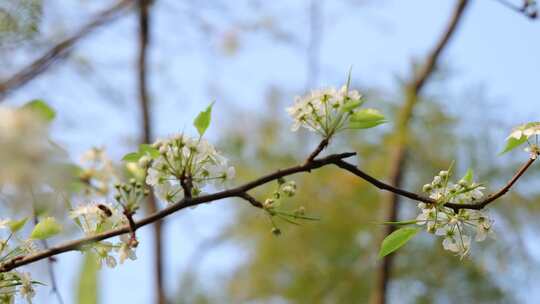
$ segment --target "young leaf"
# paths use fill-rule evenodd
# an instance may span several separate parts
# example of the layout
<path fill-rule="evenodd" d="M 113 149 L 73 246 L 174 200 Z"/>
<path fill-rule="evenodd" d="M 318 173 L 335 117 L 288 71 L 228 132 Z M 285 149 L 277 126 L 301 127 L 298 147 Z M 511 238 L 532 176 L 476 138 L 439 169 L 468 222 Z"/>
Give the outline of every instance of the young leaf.
<path fill-rule="evenodd" d="M 417 234 L 420 230 L 420 228 L 409 227 L 405 227 L 397 230 L 393 232 L 384 239 L 380 248 L 379 257 L 381 258 L 395 251 L 404 245 Z"/>
<path fill-rule="evenodd" d="M 353 113 L 350 117 L 350 122 L 349 126 L 354 129 L 362 129 L 371 128 L 381 124 L 385 123 L 386 121 L 383 115 L 378 111 L 374 109 L 363 109 Z"/>
<path fill-rule="evenodd" d="M 211 117 L 211 113 L 214 102 L 212 102 L 204 111 L 200 112 L 198 116 L 196 117 L 194 121 L 194 125 L 198 131 L 199 135 L 202 137 L 205 132 L 209 126 L 210 125 Z"/>
<path fill-rule="evenodd" d="M 349 100 L 346 102 L 345 103 L 342 108 L 342 112 L 347 113 L 345 112 L 349 112 L 359 107 L 363 104 L 365 100 L 363 99 L 359 99 L 357 100 Z"/>
<path fill-rule="evenodd" d="M 158 158 L 160 155 L 159 150 L 155 148 L 148 144 L 141 144 L 139 147 L 139 153 L 141 154 L 141 158 L 143 155 L 147 155 L 154 159 Z"/>
<path fill-rule="evenodd" d="M 507 141 L 507 143 L 503 151 L 498 154 L 500 155 L 504 154 L 516 148 L 521 145 L 527 141 L 527 137 L 522 135 L 520 139 L 513 138 L 515 137 L 510 137 Z"/>
<path fill-rule="evenodd" d="M 56 113 L 47 103 L 42 100 L 37 100 L 37 99 L 29 102 L 24 105 L 23 105 L 22 109 L 26 109 L 34 112 L 38 115 L 42 117 L 46 122 L 50 122 L 51 121 L 55 118 L 56 114 Z"/>
<path fill-rule="evenodd" d="M 468 184 L 472 184 L 474 176 L 474 173 L 472 169 L 470 168 L 469 168 L 466 173 L 464 177 L 461 179 L 467 182 Z"/>
<path fill-rule="evenodd" d="M 141 153 L 137 152 L 133 152 L 126 154 L 122 159 L 123 161 L 130 162 L 137 162 L 143 155 Z"/>
<path fill-rule="evenodd" d="M 12 233 L 16 233 L 18 231 L 23 228 L 26 223 L 28 219 L 27 217 L 20 220 L 12 220 L 8 222 L 8 225 Z"/>
<path fill-rule="evenodd" d="M 62 226 L 52 217 L 48 217 L 38 223 L 34 228 L 30 236 L 31 239 L 37 239 L 41 240 L 46 239 L 53 236 L 57 234 L 62 231 Z"/>

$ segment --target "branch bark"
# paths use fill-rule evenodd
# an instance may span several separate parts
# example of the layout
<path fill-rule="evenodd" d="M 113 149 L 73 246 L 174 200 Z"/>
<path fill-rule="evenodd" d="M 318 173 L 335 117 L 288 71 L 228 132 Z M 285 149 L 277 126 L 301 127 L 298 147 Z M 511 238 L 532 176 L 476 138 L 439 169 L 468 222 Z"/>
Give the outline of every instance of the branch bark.
<path fill-rule="evenodd" d="M 406 162 L 408 129 L 409 123 L 412 117 L 414 108 L 418 101 L 418 98 L 425 85 L 432 75 L 435 69 L 441 54 L 444 50 L 455 33 L 469 2 L 468 0 L 459 0 L 456 5 L 448 25 L 436 45 L 428 55 L 423 66 L 413 79 L 406 89 L 406 100 L 397 118 L 396 128 L 394 134 L 397 140 L 397 145 L 394 149 L 390 162 L 390 177 L 391 185 L 399 189 L 402 184 L 403 175 Z M 377 271 L 376 284 L 371 300 L 372 304 L 385 304 L 387 301 L 386 297 L 394 255 L 388 255 L 383 260 Z M 399 196 L 392 192 L 388 198 L 387 203 L 386 221 L 391 222 L 397 221 L 399 208 Z M 385 227 L 384 236 L 385 237 L 394 231 L 395 227 L 391 225 Z"/>
<path fill-rule="evenodd" d="M 334 154 L 321 158 L 312 160 L 299 165 L 279 170 L 234 188 L 202 196 L 190 198 L 186 197 L 178 202 L 152 214 L 139 221 L 133 222 L 123 227 L 92 236 L 69 242 L 26 256 L 18 256 L 0 265 L 0 273 L 12 270 L 19 267 L 69 251 L 80 250 L 86 245 L 134 231 L 144 226 L 158 222 L 164 218 L 182 209 L 227 198 L 237 197 L 247 201 L 254 207 L 263 208 L 262 204 L 255 198 L 248 194 L 248 191 L 280 178 L 303 172 L 308 172 L 329 165 L 334 165 L 351 173 L 379 188 L 420 202 L 431 203 L 437 203 L 431 199 L 393 186 L 377 179 L 344 160 L 356 155 L 353 151 L 339 154 Z M 460 205 L 457 208 L 482 209 L 478 206 L 485 206 L 504 195 L 517 181 L 532 164 L 536 158 L 532 157 L 527 163 L 521 167 L 511 180 L 500 190 L 494 194 L 489 196 L 483 201 L 473 205 Z M 452 208 L 451 204 L 445 205 Z"/>
<path fill-rule="evenodd" d="M 100 27 L 116 19 L 128 10 L 135 0 L 122 0 L 111 7 L 97 14 L 92 20 L 77 31 L 71 36 L 65 39 L 51 48 L 43 55 L 8 78 L 0 81 L 0 101 L 4 100 L 9 94 L 25 85 L 50 68 L 55 62 L 68 56 L 73 49 L 74 45 Z"/>

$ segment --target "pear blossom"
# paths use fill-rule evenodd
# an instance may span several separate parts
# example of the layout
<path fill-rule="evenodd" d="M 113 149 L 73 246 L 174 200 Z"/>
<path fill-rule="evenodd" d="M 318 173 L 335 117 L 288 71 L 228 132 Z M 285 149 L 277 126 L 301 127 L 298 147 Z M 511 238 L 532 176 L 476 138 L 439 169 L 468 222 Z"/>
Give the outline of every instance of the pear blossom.
<path fill-rule="evenodd" d="M 190 186 L 191 190 L 190 196 L 197 195 L 201 192 L 203 188 L 210 184 L 219 187 L 224 186 L 224 183 L 231 180 L 235 175 L 235 171 L 234 167 L 228 165 L 228 160 L 224 157 L 207 141 L 201 138 L 190 138 L 182 134 L 178 134 L 168 139 L 160 139 L 153 144 L 154 148 L 158 149 L 160 155 L 157 159 L 153 160 L 147 171 L 146 184 L 153 187 L 159 198 L 168 202 L 173 203 L 182 199 L 185 195 L 182 183 Z"/>
<path fill-rule="evenodd" d="M 534 135 L 540 135 L 540 122 L 532 122 L 530 123 L 524 124 L 519 126 L 515 128 L 514 129 L 508 137 L 507 139 L 512 138 L 519 140 L 523 138 L 524 137 L 529 138 Z"/>
<path fill-rule="evenodd" d="M 429 194 L 430 198 L 436 201 L 436 203 L 430 204 L 423 203 L 417 204 L 421 212 L 417 217 L 415 222 L 419 225 L 425 225 L 427 231 L 436 235 L 444 237 L 442 244 L 444 249 L 455 253 L 462 258 L 468 254 L 470 250 L 472 235 L 475 234 L 475 240 L 479 242 L 485 240 L 487 236 L 494 236 L 492 228 L 493 221 L 486 212 L 477 210 L 460 209 L 456 212 L 453 208 L 444 207 L 445 203 L 462 204 L 473 204 L 477 201 L 481 200 L 484 196 L 482 191 L 486 188 L 472 181 L 472 171 L 457 183 L 450 182 L 451 172 L 447 171 L 442 171 L 435 177 L 432 182 L 423 186 L 423 191 Z"/>
<path fill-rule="evenodd" d="M 314 90 L 304 96 L 299 96 L 295 97 L 293 105 L 286 108 L 286 112 L 291 116 L 294 121 L 291 131 L 296 131 L 301 127 L 318 133 L 325 138 L 329 138 L 336 133 L 342 130 L 356 128 L 360 129 L 373 127 L 384 122 L 384 117 L 374 109 L 357 110 L 363 103 L 362 95 L 357 90 L 350 90 L 347 84 L 338 89 L 331 87 L 322 89 Z"/>
<path fill-rule="evenodd" d="M 121 243 L 120 246 L 116 249 L 119 253 L 119 260 L 120 264 L 124 264 L 122 263 L 127 259 L 135 260 L 137 257 L 135 252 L 133 248 L 131 237 L 129 234 L 124 234 L 120 236 Z"/>
<path fill-rule="evenodd" d="M 32 302 L 32 298 L 35 296 L 35 291 L 33 287 L 32 282 L 30 275 L 31 274 L 24 272 L 26 273 L 18 273 L 21 284 L 21 286 L 19 290 L 21 296 L 26 299 L 29 304 L 33 303 Z"/>

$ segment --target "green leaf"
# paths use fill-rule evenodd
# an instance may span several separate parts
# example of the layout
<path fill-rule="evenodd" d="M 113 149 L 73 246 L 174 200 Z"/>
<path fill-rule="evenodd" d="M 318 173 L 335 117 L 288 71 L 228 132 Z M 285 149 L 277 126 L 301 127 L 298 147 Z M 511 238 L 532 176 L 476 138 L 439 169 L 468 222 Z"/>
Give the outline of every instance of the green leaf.
<path fill-rule="evenodd" d="M 474 173 L 472 169 L 470 168 L 469 168 L 466 173 L 465 176 L 463 176 L 462 180 L 465 180 L 468 184 L 472 184 L 473 182 L 474 177 Z"/>
<path fill-rule="evenodd" d="M 8 225 L 12 233 L 16 233 L 18 231 L 23 228 L 26 223 L 28 219 L 27 217 L 20 220 L 12 220 L 8 222 Z"/>
<path fill-rule="evenodd" d="M 365 100 L 361 99 L 357 99 L 359 100 L 350 100 L 346 102 L 345 103 L 342 108 L 342 112 L 347 113 L 345 112 L 349 112 L 359 107 L 363 104 Z"/>
<path fill-rule="evenodd" d="M 380 248 L 379 257 L 381 258 L 395 251 L 406 244 L 409 240 L 413 238 L 420 230 L 420 228 L 406 227 L 397 230 L 393 232 L 384 239 Z"/>
<path fill-rule="evenodd" d="M 52 217 L 48 217 L 38 223 L 34 228 L 30 236 L 31 239 L 37 239 L 41 240 L 49 238 L 61 232 L 62 230 L 62 226 Z"/>
<path fill-rule="evenodd" d="M 55 118 L 56 114 L 56 113 L 47 103 L 42 100 L 40 100 L 36 99 L 29 102 L 24 105 L 23 105 L 22 109 L 26 109 L 34 112 L 38 115 L 42 117 L 46 122 L 50 122 Z"/>
<path fill-rule="evenodd" d="M 515 137 L 510 137 L 507 141 L 507 143 L 503 151 L 499 153 L 499 155 L 504 154 L 516 148 L 521 145 L 527 141 L 527 137 L 522 135 L 520 139 L 513 138 Z"/>
<path fill-rule="evenodd" d="M 141 158 L 143 155 L 147 155 L 154 159 L 158 158 L 160 155 L 159 150 L 155 148 L 148 144 L 141 144 L 139 147 L 139 153 L 141 154 Z"/>
<path fill-rule="evenodd" d="M 350 121 L 349 126 L 354 129 L 362 129 L 371 128 L 381 124 L 385 123 L 386 121 L 383 115 L 378 111 L 374 109 L 363 109 L 353 113 L 350 117 Z"/>
<path fill-rule="evenodd" d="M 198 131 L 199 135 L 202 137 L 205 132 L 209 126 L 210 125 L 211 117 L 211 113 L 214 102 L 212 102 L 206 109 L 205 111 L 200 112 L 198 116 L 196 117 L 194 121 L 194 125 Z"/>
<path fill-rule="evenodd" d="M 81 304 L 96 304 L 98 301 L 98 262 L 96 254 L 90 252 L 86 253 L 79 274 L 77 294 L 77 299 L 76 303 Z"/>
<path fill-rule="evenodd" d="M 133 152 L 126 154 L 122 159 L 123 161 L 130 162 L 137 162 L 143 155 L 141 153 L 137 152 Z"/>

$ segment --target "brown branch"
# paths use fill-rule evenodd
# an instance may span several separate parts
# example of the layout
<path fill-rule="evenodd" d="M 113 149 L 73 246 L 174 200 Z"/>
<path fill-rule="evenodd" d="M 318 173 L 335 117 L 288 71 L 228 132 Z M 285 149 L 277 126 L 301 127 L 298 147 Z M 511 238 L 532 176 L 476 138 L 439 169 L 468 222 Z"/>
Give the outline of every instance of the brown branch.
<path fill-rule="evenodd" d="M 189 199 L 185 198 L 174 204 L 150 215 L 139 221 L 135 221 L 134 228 L 138 229 L 142 227 L 156 222 L 182 209 L 227 198 L 236 197 L 246 198 L 245 192 L 275 180 L 291 175 L 302 172 L 308 172 L 334 163 L 338 160 L 354 156 L 357 153 L 351 152 L 346 153 L 335 154 L 319 159 L 314 160 L 306 164 L 299 165 L 279 170 L 237 187 L 222 191 Z M 21 266 L 25 265 L 69 251 L 80 250 L 83 246 L 123 234 L 130 232 L 130 227 L 127 225 L 123 227 L 102 233 L 77 240 L 71 241 L 28 256 L 21 256 L 6 262 L 0 265 L 0 272 L 6 272 Z"/>
<path fill-rule="evenodd" d="M 15 90 L 20 88 L 28 83 L 39 75 L 46 71 L 54 62 L 67 57 L 71 52 L 75 44 L 83 38 L 92 33 L 98 28 L 114 20 L 128 10 L 134 0 L 122 0 L 111 7 L 97 14 L 90 22 L 83 26 L 71 36 L 57 44 L 40 57 L 27 66 L 23 68 L 10 77 L 0 82 L 0 102 L 9 94 Z"/>
<path fill-rule="evenodd" d="M 310 154 L 306 160 L 306 163 L 313 161 L 328 145 L 329 143 L 329 139 L 326 138 L 322 140 L 314 151 Z"/>
<path fill-rule="evenodd" d="M 364 172 L 355 166 L 349 163 L 342 160 L 338 160 L 333 163 L 337 166 L 348 171 L 353 174 L 368 182 L 378 188 L 382 190 L 388 191 L 393 193 L 416 201 L 423 202 L 430 204 L 436 204 L 436 201 L 430 198 L 422 196 L 418 194 L 404 190 L 399 188 L 383 182 L 375 178 Z"/>
<path fill-rule="evenodd" d="M 137 66 L 136 74 L 137 73 L 139 104 L 141 113 L 142 127 L 142 134 L 141 143 L 150 143 L 152 140 L 152 122 L 150 110 L 150 100 L 148 90 L 148 46 L 150 45 L 151 37 L 150 24 L 151 18 L 150 9 L 151 11 L 152 0 L 139 0 L 138 11 L 138 19 L 139 23 L 138 40 L 139 45 L 138 49 Z M 161 304 L 166 304 L 166 299 L 164 285 L 163 245 L 162 220 L 158 220 L 153 227 L 154 245 L 154 260 L 156 303 Z M 153 193 L 150 193 L 148 201 L 149 211 L 152 214 L 158 211 L 157 201 Z"/>
<path fill-rule="evenodd" d="M 524 16 L 529 18 L 533 20 L 537 18 L 538 16 L 538 11 L 536 5 L 537 4 L 532 4 L 528 1 L 527 0 L 523 0 L 523 4 L 522 6 L 518 6 L 506 0 L 493 0 L 495 1 L 509 9 L 520 14 L 523 14 Z"/>
<path fill-rule="evenodd" d="M 239 197 L 247 201 L 253 206 L 257 208 L 263 208 L 263 204 L 255 198 L 246 192 L 242 192 L 238 194 L 238 198 Z"/>
<path fill-rule="evenodd" d="M 234 188 L 202 196 L 191 198 L 186 198 L 137 222 L 133 221 L 132 216 L 128 225 L 114 230 L 62 244 L 28 256 L 18 256 L 0 265 L 0 272 L 5 272 L 43 259 L 50 258 L 58 254 L 81 249 L 83 246 L 126 233 L 131 233 L 144 226 L 158 222 L 162 219 L 182 209 L 227 198 L 236 197 L 242 198 L 257 208 L 263 208 L 263 204 L 247 192 L 251 190 L 272 181 L 301 172 L 308 172 L 329 165 L 335 165 L 355 175 L 379 188 L 413 200 L 428 203 L 436 203 L 434 200 L 393 186 L 383 182 L 368 174 L 344 160 L 357 154 L 353 152 L 334 154 L 299 165 L 279 170 Z M 531 158 L 502 189 L 477 204 L 469 205 L 464 204 L 456 206 L 452 204 L 444 204 L 448 207 L 462 209 L 482 209 L 478 206 L 485 206 L 504 195 L 517 181 L 532 164 L 535 160 Z"/>
<path fill-rule="evenodd" d="M 472 209 L 479 210 L 485 208 L 489 204 L 493 202 L 507 193 L 511 188 L 526 171 L 533 164 L 536 159 L 535 157 L 531 157 L 516 173 L 508 182 L 505 186 L 495 193 L 488 196 L 487 198 L 480 202 L 472 204 L 458 204 L 448 203 L 444 205 L 455 210 L 464 209 Z"/>

